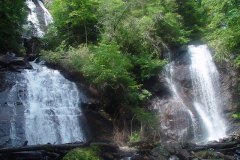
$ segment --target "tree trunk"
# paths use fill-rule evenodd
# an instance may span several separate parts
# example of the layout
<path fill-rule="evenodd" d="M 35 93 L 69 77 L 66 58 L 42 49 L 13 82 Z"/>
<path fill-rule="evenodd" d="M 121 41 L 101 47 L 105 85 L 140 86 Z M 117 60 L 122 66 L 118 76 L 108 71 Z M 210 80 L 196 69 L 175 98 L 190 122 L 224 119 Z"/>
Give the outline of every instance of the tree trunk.
<path fill-rule="evenodd" d="M 84 21 L 85 35 L 85 41 L 87 47 L 88 39 L 88 35 L 87 30 L 86 21 Z"/>

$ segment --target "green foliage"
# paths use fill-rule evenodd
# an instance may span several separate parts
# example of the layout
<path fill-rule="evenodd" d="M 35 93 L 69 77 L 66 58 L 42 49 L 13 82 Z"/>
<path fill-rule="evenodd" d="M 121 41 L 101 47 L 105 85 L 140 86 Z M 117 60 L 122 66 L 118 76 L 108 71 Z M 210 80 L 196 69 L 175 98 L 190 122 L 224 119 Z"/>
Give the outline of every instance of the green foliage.
<path fill-rule="evenodd" d="M 165 0 L 159 1 L 154 0 L 140 1 L 136 1 L 132 0 L 128 1 L 115 0 L 113 1 L 105 1 L 101 6 L 99 10 L 101 16 L 100 25 L 102 28 L 102 39 L 109 41 L 116 41 L 120 46 L 121 50 L 135 55 L 138 54 L 151 54 L 157 56 L 169 46 L 175 45 L 178 43 L 184 43 L 188 41 L 187 37 L 188 33 L 183 28 L 181 16 L 177 12 L 177 6 L 174 0 L 172 1 Z"/>
<path fill-rule="evenodd" d="M 14 1 L 8 0 L 1 0 L 0 3 L 0 52 L 4 53 L 5 52 L 9 50 L 10 51 L 20 52 L 21 37 L 22 25 L 23 24 L 26 17 L 26 10 L 25 1 L 23 0 Z"/>
<path fill-rule="evenodd" d="M 151 96 L 153 95 L 147 90 L 146 89 L 142 89 L 140 93 L 138 95 L 139 100 L 142 101 L 146 100 Z"/>
<path fill-rule="evenodd" d="M 232 118 L 236 119 L 240 119 L 240 113 L 234 113 L 233 115 L 232 113 Z"/>
<path fill-rule="evenodd" d="M 52 63 L 60 63 L 61 58 L 63 53 L 56 52 L 50 51 L 48 51 L 42 50 L 40 54 L 41 57 L 45 60 Z"/>
<path fill-rule="evenodd" d="M 91 50 L 92 54 L 91 54 L 88 62 L 83 66 L 82 70 L 85 76 L 91 79 L 91 81 L 97 85 L 102 87 L 105 86 L 111 86 L 111 87 L 116 89 L 123 86 L 129 87 L 128 86 L 136 85 L 134 80 L 131 76 L 130 72 L 129 72 L 132 67 L 130 60 L 121 53 L 118 46 L 114 43 L 110 44 L 104 44 L 102 43 L 98 45 L 100 46 L 96 46 Z"/>
<path fill-rule="evenodd" d="M 84 45 L 80 45 L 80 46 L 77 47 L 79 48 L 75 48 L 71 47 L 67 53 L 68 53 L 68 57 L 70 62 L 69 62 L 72 67 L 76 70 L 81 72 L 84 65 L 86 66 L 86 64 L 89 60 L 90 54 L 89 48 Z"/>
<path fill-rule="evenodd" d="M 47 61 L 48 62 L 62 65 L 62 66 L 66 67 L 71 70 L 76 70 L 74 71 L 82 72 L 82 68 L 89 59 L 90 54 L 90 52 L 87 46 L 81 45 L 75 48 L 71 47 L 69 47 L 66 51 L 66 46 L 63 42 L 61 45 L 57 47 L 56 51 L 52 51 L 42 50 L 40 54 L 41 58 Z"/>
<path fill-rule="evenodd" d="M 210 150 L 197 151 L 199 152 L 194 153 L 194 155 L 200 159 L 204 159 L 219 160 L 225 160 L 223 158 L 218 156 L 215 151 L 208 149 Z"/>
<path fill-rule="evenodd" d="M 133 132 L 130 137 L 129 140 L 131 143 L 138 142 L 141 140 L 141 137 L 139 132 Z"/>
<path fill-rule="evenodd" d="M 63 158 L 63 160 L 100 160 L 102 159 L 98 156 L 99 150 L 100 149 L 96 147 L 93 147 L 89 148 L 81 148 L 75 149 L 66 154 Z"/>
<path fill-rule="evenodd" d="M 132 112 L 133 112 L 135 118 L 143 124 L 145 125 L 149 125 L 153 126 L 157 123 L 157 119 L 155 115 L 151 112 L 146 110 L 146 109 L 138 107 L 134 107 L 136 108 L 132 108 Z"/>
<path fill-rule="evenodd" d="M 234 63 L 237 68 L 239 68 L 240 66 L 240 55 L 239 55 L 235 58 Z"/>
<path fill-rule="evenodd" d="M 79 44 L 80 43 L 84 43 L 82 42 L 88 43 L 88 41 L 96 41 L 97 37 L 96 38 L 97 32 L 95 26 L 97 23 L 97 15 L 96 11 L 98 6 L 99 1 L 95 0 L 70 0 L 72 1 L 66 0 L 54 0 L 52 3 L 50 8 L 54 18 L 54 26 L 56 29 L 52 32 L 54 33 L 49 33 L 50 35 L 54 35 L 55 39 L 65 40 L 65 41 L 67 45 L 78 46 Z M 57 34 L 53 34 L 56 33 L 57 31 Z"/>
<path fill-rule="evenodd" d="M 216 52 L 216 58 L 220 60 L 230 59 L 230 58 L 232 54 L 236 55 L 240 54 L 239 49 L 240 51 L 240 32 L 239 28 L 240 24 L 240 12 L 239 8 L 240 6 L 239 2 L 238 2 L 234 0 L 225 0 L 220 3 L 216 0 L 212 1 L 208 0 L 203 0 L 203 4 L 207 11 L 209 24 L 207 26 L 207 30 L 205 38 L 210 44 L 214 49 Z"/>
<path fill-rule="evenodd" d="M 141 81 L 151 78 L 153 76 L 157 75 L 163 68 L 167 62 L 164 60 L 157 59 L 150 55 L 144 54 L 142 55 L 133 56 L 133 58 L 132 60 L 135 67 L 136 69 L 137 67 L 140 77 Z"/>
<path fill-rule="evenodd" d="M 200 40 L 202 35 L 204 32 L 203 28 L 205 27 L 206 23 L 206 17 L 207 19 L 206 13 L 204 9 L 201 4 L 201 1 L 191 0 L 176 0 L 178 7 L 178 12 L 183 18 L 183 23 L 186 30 L 190 31 L 190 38 L 193 40 Z"/>

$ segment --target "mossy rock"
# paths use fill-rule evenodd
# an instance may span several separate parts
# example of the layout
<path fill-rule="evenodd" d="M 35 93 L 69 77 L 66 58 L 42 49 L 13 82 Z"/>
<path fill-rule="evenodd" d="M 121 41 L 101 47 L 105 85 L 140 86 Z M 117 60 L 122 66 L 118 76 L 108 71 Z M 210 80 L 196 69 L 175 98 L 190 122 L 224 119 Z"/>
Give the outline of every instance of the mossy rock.
<path fill-rule="evenodd" d="M 200 151 L 195 153 L 195 157 L 196 156 L 199 158 L 207 159 L 216 160 L 224 160 L 224 155 L 222 153 L 216 152 L 209 150 L 203 150 L 205 151 Z"/>
<path fill-rule="evenodd" d="M 99 148 L 94 146 L 95 147 L 87 148 L 78 148 L 71 151 L 64 156 L 63 160 L 103 160 L 98 156 L 99 152 Z"/>

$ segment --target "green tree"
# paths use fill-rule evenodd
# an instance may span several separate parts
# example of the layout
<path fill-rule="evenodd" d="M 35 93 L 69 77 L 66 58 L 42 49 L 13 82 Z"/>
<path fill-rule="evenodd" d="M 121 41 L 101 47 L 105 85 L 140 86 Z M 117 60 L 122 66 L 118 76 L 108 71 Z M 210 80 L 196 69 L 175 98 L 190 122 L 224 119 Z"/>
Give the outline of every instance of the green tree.
<path fill-rule="evenodd" d="M 129 71 L 131 70 L 132 66 L 129 59 L 122 54 L 119 49 L 118 45 L 114 43 L 110 44 L 105 44 L 101 43 L 100 45 L 93 48 L 88 62 L 84 64 L 82 70 L 85 76 L 90 78 L 92 82 L 104 89 L 105 86 L 111 86 L 111 88 L 115 88 L 116 89 L 120 87 L 122 87 L 127 88 L 127 87 L 135 85 L 136 83 L 131 75 Z"/>
<path fill-rule="evenodd" d="M 13 1 L 15 0 L 1 0 L 0 3 L 0 51 L 1 53 L 5 53 L 7 51 L 11 51 L 18 52 L 20 48 L 22 27 L 23 24 L 27 14 L 26 9 L 25 1 L 23 0 Z"/>
<path fill-rule="evenodd" d="M 203 27 L 204 28 L 206 24 L 207 16 L 205 11 L 203 7 L 202 8 L 201 0 L 176 0 L 176 2 L 178 6 L 178 12 L 183 18 L 183 23 L 186 30 L 190 31 L 190 38 L 193 40 L 200 40 L 202 37 L 204 31 Z"/>
<path fill-rule="evenodd" d="M 217 0 L 209 1 L 211 0 L 203 0 L 203 5 L 206 10 L 207 10 L 208 18 L 208 23 L 205 38 L 214 49 L 216 52 L 216 56 L 219 60 L 230 59 L 231 59 L 232 55 L 236 56 L 240 55 L 240 32 L 239 28 L 240 24 L 240 11 L 239 9 L 240 5 L 238 1 L 232 0 L 227 0 L 221 1 L 221 3 Z"/>
<path fill-rule="evenodd" d="M 98 18 L 97 17 L 97 13 L 96 13 L 99 1 L 95 0 L 70 0 L 72 1 L 66 0 L 54 0 L 50 7 L 54 18 L 54 24 L 55 30 L 53 31 L 58 33 L 52 34 L 53 35 L 54 35 L 58 41 L 65 41 L 66 45 L 77 46 L 81 43 L 84 43 L 93 42 L 97 40 L 97 30 L 95 26 L 97 23 Z"/>

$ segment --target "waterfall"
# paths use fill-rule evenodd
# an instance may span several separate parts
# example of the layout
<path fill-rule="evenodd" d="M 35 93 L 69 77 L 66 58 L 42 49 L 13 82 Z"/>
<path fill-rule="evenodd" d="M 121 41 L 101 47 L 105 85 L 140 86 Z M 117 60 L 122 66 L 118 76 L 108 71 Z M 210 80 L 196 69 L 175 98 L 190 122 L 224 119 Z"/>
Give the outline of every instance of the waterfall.
<path fill-rule="evenodd" d="M 40 64 L 31 63 L 34 69 L 32 70 L 26 70 L 22 73 L 25 80 L 24 82 L 27 94 L 25 99 L 22 99 L 22 102 L 25 107 L 25 111 L 24 115 L 25 119 L 25 133 L 26 139 L 30 145 L 35 144 L 41 144 L 50 143 L 55 144 L 66 143 L 80 141 L 84 141 L 85 137 L 83 131 L 83 114 L 80 107 L 80 100 L 84 98 L 83 94 L 80 93 L 76 85 L 63 77 L 59 72 L 60 71 L 50 69 Z"/>
<path fill-rule="evenodd" d="M 55 143 L 59 144 L 80 141 L 85 141 L 86 138 L 84 134 L 84 117 L 80 107 L 80 100 L 84 100 L 84 96 L 78 90 L 77 86 L 63 77 L 58 71 L 50 69 L 40 64 L 33 63 L 30 64 L 33 66 L 33 70 L 24 70 L 22 73 L 23 78 L 20 83 L 24 85 L 24 94 L 26 91 L 26 95 L 20 98 L 25 109 L 24 114 L 24 130 L 26 139 L 30 145 L 36 144 Z M 40 37 L 44 36 L 44 32 L 49 24 L 53 22 L 53 18 L 41 0 L 26 0 L 26 4 L 29 8 L 28 21 L 28 31 L 34 31 L 29 38 L 33 36 Z M 16 138 L 15 123 L 16 119 L 14 118 L 16 114 L 15 108 L 13 106 L 13 117 L 11 121 L 11 137 Z"/>
<path fill-rule="evenodd" d="M 197 46 L 189 45 L 188 50 L 172 56 L 173 57 L 160 77 L 160 84 L 159 88 L 161 88 L 160 92 L 158 91 L 157 95 L 152 101 L 153 110 L 154 108 L 159 112 L 160 120 L 160 128 L 164 135 L 163 140 L 170 141 L 187 142 L 189 141 L 197 143 L 204 143 L 208 141 L 217 140 L 226 136 L 226 124 L 222 114 L 222 108 L 220 84 L 219 79 L 219 75 L 210 52 L 205 44 Z"/>
<path fill-rule="evenodd" d="M 11 144 L 13 145 L 17 144 L 17 140 L 20 138 L 17 137 L 16 128 L 16 116 L 17 118 L 16 106 L 14 100 L 14 98 L 15 100 L 17 95 L 16 94 L 18 91 L 18 87 L 19 83 L 17 81 L 16 83 L 12 88 L 9 93 L 7 100 L 7 101 L 9 105 L 12 109 L 12 116 L 10 122 L 10 134 Z"/>
<path fill-rule="evenodd" d="M 34 1 L 32 0 L 26 0 L 26 3 L 29 9 L 30 10 L 27 18 L 28 24 L 27 28 L 31 28 L 30 29 L 25 29 L 28 30 L 36 31 L 32 33 L 33 35 L 34 36 L 39 37 L 43 37 L 45 33 L 44 34 L 44 30 L 46 30 L 46 27 L 53 22 L 53 19 L 51 15 L 47 9 L 45 7 L 41 0 L 36 0 L 34 4 Z M 40 23 L 39 19 L 41 19 L 42 18 L 44 22 L 44 24 Z M 38 12 L 38 7 L 41 10 L 39 11 Z M 41 12 L 43 13 L 38 13 Z"/>
<path fill-rule="evenodd" d="M 45 26 L 47 26 L 52 23 L 53 23 L 53 19 L 50 13 L 49 12 L 45 7 L 41 0 L 37 0 L 38 3 L 42 9 L 44 13 Z"/>
<path fill-rule="evenodd" d="M 166 90 L 163 96 L 164 97 L 158 97 L 156 98 L 152 101 L 154 109 L 158 110 L 160 117 L 161 121 L 160 126 L 162 131 L 166 137 L 167 142 L 169 140 L 176 140 L 179 142 L 187 142 L 194 141 L 195 139 L 195 132 L 197 125 L 195 116 L 185 103 L 180 94 L 178 88 L 178 84 L 174 81 L 175 71 L 176 66 L 174 61 L 171 61 L 165 68 L 164 74 L 165 78 L 166 85 L 168 89 L 166 89 L 170 92 L 168 94 Z"/>
<path fill-rule="evenodd" d="M 30 10 L 30 11 L 27 18 L 28 24 L 28 25 L 31 29 L 31 25 L 35 31 L 36 29 L 36 33 L 34 35 L 38 36 L 36 37 L 41 37 L 45 34 L 44 33 L 40 27 L 40 25 L 37 15 L 36 7 L 35 3 L 31 0 L 27 0 L 26 3 L 28 7 Z"/>
<path fill-rule="evenodd" d="M 190 55 L 191 61 L 190 69 L 192 80 L 194 92 L 194 106 L 199 116 L 204 127 L 206 134 L 204 138 L 208 141 L 217 140 L 226 136 L 226 125 L 224 120 L 221 114 L 222 107 L 220 89 L 219 75 L 216 67 L 214 63 L 210 52 L 207 46 L 203 45 L 196 46 L 190 45 L 188 49 Z"/>

